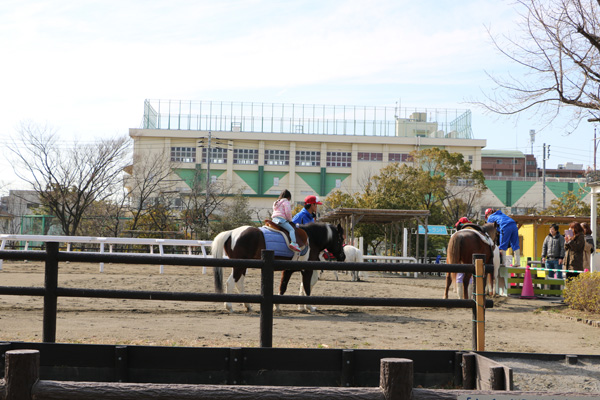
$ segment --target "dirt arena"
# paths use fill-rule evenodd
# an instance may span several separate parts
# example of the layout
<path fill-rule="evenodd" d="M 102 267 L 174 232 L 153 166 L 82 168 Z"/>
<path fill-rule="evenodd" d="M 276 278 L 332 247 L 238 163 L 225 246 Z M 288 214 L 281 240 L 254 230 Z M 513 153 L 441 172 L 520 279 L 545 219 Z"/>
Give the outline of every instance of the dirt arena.
<path fill-rule="evenodd" d="M 162 301 L 71 298 L 58 298 L 57 342 L 199 346 L 259 346 L 259 307 L 248 313 L 241 304 L 234 304 L 235 314 L 227 313 L 222 304 Z M 395 349 L 471 349 L 471 309 L 398 308 L 322 306 L 313 314 L 298 311 L 296 306 L 284 305 L 274 319 L 273 346 L 280 347 Z M 494 308 L 486 310 L 486 350 L 495 351 L 575 354 L 600 354 L 600 329 L 565 317 L 557 300 L 524 300 L 516 298 L 494 298 Z M 101 274 L 98 264 L 62 263 L 59 272 L 59 286 L 77 288 L 151 290 L 213 293 L 212 268 L 204 275 L 201 268 L 165 266 L 163 274 L 159 274 L 159 266 L 116 265 L 106 264 Z M 375 297 L 442 298 L 444 279 L 433 275 L 420 278 L 372 275 L 361 282 L 351 282 L 349 275 L 341 274 L 337 282 L 332 272 L 328 270 L 314 288 L 314 294 L 321 296 L 333 295 Z M 43 299 L 38 297 L 0 296 L 0 341 L 41 341 Z M 43 286 L 43 264 L 34 262 L 4 262 L 0 277 L 0 286 Z M 259 293 L 259 271 L 249 271 L 246 283 L 246 293 Z M 298 293 L 300 274 L 295 274 L 290 283 L 290 293 Z"/>

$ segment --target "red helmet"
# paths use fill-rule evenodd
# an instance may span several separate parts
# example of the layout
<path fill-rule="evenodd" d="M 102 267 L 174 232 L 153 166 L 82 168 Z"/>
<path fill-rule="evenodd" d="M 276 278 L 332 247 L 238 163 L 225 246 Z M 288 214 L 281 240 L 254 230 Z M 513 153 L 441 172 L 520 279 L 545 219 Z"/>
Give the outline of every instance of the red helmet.
<path fill-rule="evenodd" d="M 317 197 L 313 195 L 310 195 L 306 197 L 304 201 L 305 204 L 313 204 L 322 205 L 322 204 Z"/>
<path fill-rule="evenodd" d="M 471 223 L 471 221 L 469 221 L 467 217 L 463 217 L 459 219 L 459 220 L 455 225 L 456 229 L 461 224 Z"/>
<path fill-rule="evenodd" d="M 494 212 L 495 211 L 491 208 L 489 208 L 485 210 L 485 215 L 486 217 L 490 214 Z"/>

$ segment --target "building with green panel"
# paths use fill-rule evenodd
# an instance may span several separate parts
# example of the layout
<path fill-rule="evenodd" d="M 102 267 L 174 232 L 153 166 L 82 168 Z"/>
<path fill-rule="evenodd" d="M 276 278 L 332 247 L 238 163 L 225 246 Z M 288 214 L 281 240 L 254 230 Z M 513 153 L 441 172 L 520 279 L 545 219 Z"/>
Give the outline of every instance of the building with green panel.
<path fill-rule="evenodd" d="M 134 143 L 134 166 L 128 170 L 135 174 L 137 164 L 160 158 L 172 171 L 169 190 L 185 196 L 197 176 L 210 176 L 211 182 L 219 182 L 234 192 L 240 191 L 251 200 L 249 205 L 265 213 L 271 209 L 273 199 L 285 188 L 291 190 L 293 201 L 300 202 L 308 195 L 326 196 L 336 188 L 349 193 L 361 191 L 368 179 L 377 174 L 382 167 L 391 162 L 408 162 L 410 152 L 429 147 L 439 147 L 463 154 L 465 160 L 471 161 L 474 169 L 481 169 L 481 151 L 487 141 L 473 138 L 471 127 L 471 114 L 469 110 L 429 109 L 412 109 L 408 108 L 324 105 L 155 100 L 146 100 L 142 126 L 128 131 Z M 134 185 L 130 185 L 131 195 L 135 197 Z"/>

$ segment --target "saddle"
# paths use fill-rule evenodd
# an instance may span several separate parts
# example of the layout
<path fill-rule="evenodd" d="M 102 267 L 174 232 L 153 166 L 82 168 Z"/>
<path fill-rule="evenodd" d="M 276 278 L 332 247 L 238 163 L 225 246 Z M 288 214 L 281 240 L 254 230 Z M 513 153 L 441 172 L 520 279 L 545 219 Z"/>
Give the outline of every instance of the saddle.
<path fill-rule="evenodd" d="M 296 241 L 299 247 L 301 248 L 305 247 L 308 243 L 308 237 L 305 231 L 296 227 L 294 224 L 290 224 L 293 226 L 296 236 Z M 287 230 L 281 227 L 269 219 L 263 221 L 264 226 L 272 230 L 276 230 L 282 233 L 287 239 L 288 243 L 290 242 L 289 234 Z"/>
<path fill-rule="evenodd" d="M 483 234 L 486 234 L 481 226 L 477 224 L 471 223 L 466 223 L 465 225 L 464 223 L 462 229 L 470 229 L 475 230 Z"/>
<path fill-rule="evenodd" d="M 492 252 L 496 245 L 488 234 L 488 233 L 484 231 L 482 227 L 476 224 L 468 223 L 470 224 L 465 224 L 461 230 L 468 229 L 473 230 L 481 239 L 483 241 L 491 247 L 492 251 Z"/>

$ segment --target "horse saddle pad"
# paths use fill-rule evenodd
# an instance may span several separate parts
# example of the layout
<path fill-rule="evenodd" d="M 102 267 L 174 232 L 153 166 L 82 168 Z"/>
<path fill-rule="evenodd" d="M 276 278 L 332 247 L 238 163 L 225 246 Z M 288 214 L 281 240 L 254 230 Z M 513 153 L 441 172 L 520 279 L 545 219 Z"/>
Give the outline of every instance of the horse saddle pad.
<path fill-rule="evenodd" d="M 274 231 L 270 229 L 263 227 L 258 228 L 261 230 L 264 236 L 265 242 L 265 246 L 267 250 L 273 250 L 275 256 L 286 257 L 292 258 L 295 252 L 288 248 L 288 244 L 285 237 L 283 233 L 279 231 Z"/>

